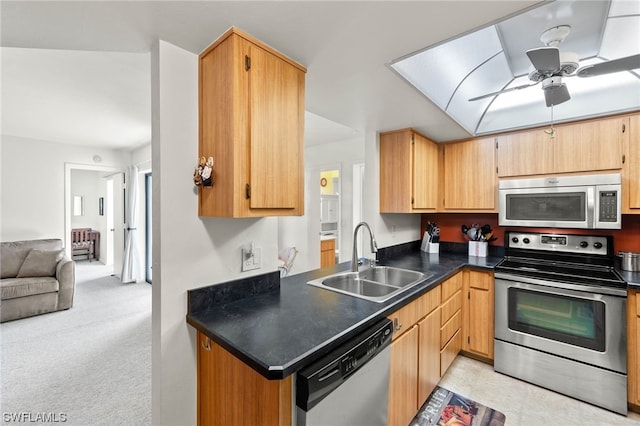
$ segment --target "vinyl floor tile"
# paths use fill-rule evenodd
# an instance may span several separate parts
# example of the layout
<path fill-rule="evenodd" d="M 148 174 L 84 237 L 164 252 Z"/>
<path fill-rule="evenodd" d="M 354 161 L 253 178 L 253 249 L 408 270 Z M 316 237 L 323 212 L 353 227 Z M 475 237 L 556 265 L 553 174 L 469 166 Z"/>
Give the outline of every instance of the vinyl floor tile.
<path fill-rule="evenodd" d="M 438 385 L 502 412 L 506 417 L 505 426 L 532 426 L 551 425 L 574 426 L 640 426 L 640 414 L 629 412 L 626 417 L 592 405 L 496 372 L 492 366 L 463 356 L 458 356 Z"/>

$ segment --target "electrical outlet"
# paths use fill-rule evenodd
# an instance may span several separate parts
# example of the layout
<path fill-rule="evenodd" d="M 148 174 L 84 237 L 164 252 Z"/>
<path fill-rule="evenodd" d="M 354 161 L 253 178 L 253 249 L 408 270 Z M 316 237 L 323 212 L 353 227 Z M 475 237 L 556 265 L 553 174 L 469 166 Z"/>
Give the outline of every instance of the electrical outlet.
<path fill-rule="evenodd" d="M 251 249 L 242 248 L 242 262 L 241 271 L 248 271 L 258 269 L 262 267 L 261 260 L 261 248 L 257 247 L 253 247 L 253 250 Z"/>

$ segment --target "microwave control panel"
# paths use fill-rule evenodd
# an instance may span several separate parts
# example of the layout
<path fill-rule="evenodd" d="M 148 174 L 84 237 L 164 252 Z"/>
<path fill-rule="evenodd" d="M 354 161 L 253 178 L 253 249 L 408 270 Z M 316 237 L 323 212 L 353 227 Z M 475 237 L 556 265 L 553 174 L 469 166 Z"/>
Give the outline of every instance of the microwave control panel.
<path fill-rule="evenodd" d="M 598 220 L 601 222 L 618 222 L 618 192 L 614 190 L 608 191 L 598 191 L 599 205 L 599 215 Z"/>

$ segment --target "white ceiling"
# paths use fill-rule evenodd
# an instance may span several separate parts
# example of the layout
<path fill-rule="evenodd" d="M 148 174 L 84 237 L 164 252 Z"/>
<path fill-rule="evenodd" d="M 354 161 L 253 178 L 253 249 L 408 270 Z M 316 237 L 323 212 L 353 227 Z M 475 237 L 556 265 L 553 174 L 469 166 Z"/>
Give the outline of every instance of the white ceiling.
<path fill-rule="evenodd" d="M 0 3 L 2 86 L 2 134 L 106 147 L 135 147 L 150 140 L 149 50 L 156 39 L 161 39 L 197 54 L 233 24 L 307 66 L 306 110 L 308 119 L 306 137 L 311 143 L 352 138 L 354 134 L 412 126 L 438 142 L 469 137 L 468 133 L 386 66 L 395 59 L 502 19 L 540 2 L 532 1 L 375 1 L 371 2 L 249 1 L 222 2 L 212 1 L 101 2 L 95 1 L 62 2 L 4 1 Z"/>

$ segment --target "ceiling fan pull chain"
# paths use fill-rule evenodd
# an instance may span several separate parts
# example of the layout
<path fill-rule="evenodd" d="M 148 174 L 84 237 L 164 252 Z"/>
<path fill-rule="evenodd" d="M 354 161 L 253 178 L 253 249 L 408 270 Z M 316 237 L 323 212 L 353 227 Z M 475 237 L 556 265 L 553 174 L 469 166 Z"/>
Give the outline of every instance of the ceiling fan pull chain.
<path fill-rule="evenodd" d="M 550 106 L 551 112 L 551 128 L 548 130 L 543 131 L 550 136 L 550 139 L 554 139 L 555 135 L 555 131 L 553 125 L 554 120 L 553 115 L 553 109 L 554 105 L 553 104 Z"/>

